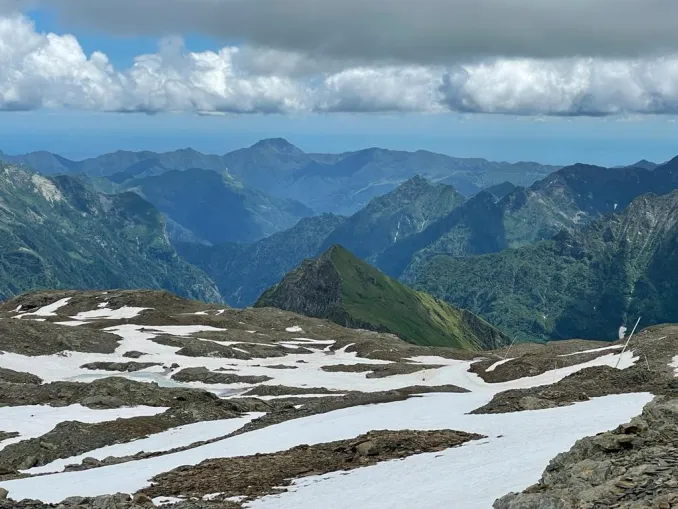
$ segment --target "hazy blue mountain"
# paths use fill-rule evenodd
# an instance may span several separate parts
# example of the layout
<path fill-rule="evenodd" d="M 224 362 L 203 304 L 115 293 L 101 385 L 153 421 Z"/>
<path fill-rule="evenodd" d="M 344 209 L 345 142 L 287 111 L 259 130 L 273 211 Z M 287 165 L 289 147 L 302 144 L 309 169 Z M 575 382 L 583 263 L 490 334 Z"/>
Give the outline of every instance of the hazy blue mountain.
<path fill-rule="evenodd" d="M 202 269 L 214 280 L 223 296 L 230 305 L 237 307 L 245 307 L 253 304 L 264 290 L 277 283 L 289 271 L 295 267 L 305 259 L 316 256 L 327 236 L 344 222 L 347 218 L 328 214 L 303 219 L 291 229 L 277 233 L 252 244 L 227 243 L 211 246 L 204 246 L 193 244 L 177 244 L 177 250 L 186 260 Z"/>
<path fill-rule="evenodd" d="M 206 155 L 191 149 L 183 149 L 164 153 L 120 151 L 81 161 L 72 161 L 56 155 L 44 152 L 15 156 L 0 155 L 5 160 L 26 165 L 44 174 L 83 173 L 93 178 L 107 177 L 116 184 L 123 184 L 132 179 L 155 176 L 171 170 L 206 169 L 222 172 L 227 171 L 247 186 L 280 198 L 297 200 L 317 212 L 331 212 L 350 215 L 364 207 L 371 199 L 388 193 L 417 174 L 434 182 L 452 185 L 463 195 L 471 196 L 483 188 L 508 181 L 516 185 L 529 185 L 558 168 L 529 162 L 510 163 L 489 161 L 482 159 L 461 159 L 425 151 L 407 152 L 372 148 L 338 154 L 308 154 L 281 138 L 262 140 L 254 145 L 222 155 Z"/>
<path fill-rule="evenodd" d="M 675 160 L 652 171 L 636 167 L 620 168 L 608 168 L 579 164 L 558 170 L 527 188 L 517 187 L 499 200 L 488 191 L 477 194 L 460 207 L 431 225 L 423 231 L 381 253 L 375 261 L 376 266 L 390 275 L 399 277 L 410 264 L 415 265 L 438 253 L 460 257 L 495 252 L 507 248 L 519 247 L 551 238 L 562 230 L 573 231 L 606 214 L 621 210 L 639 195 L 650 192 L 664 194 L 678 187 L 677 164 Z"/>
<path fill-rule="evenodd" d="M 374 261 L 376 267 L 393 277 L 399 277 L 407 267 L 433 255 L 443 253 L 453 256 L 462 257 L 499 251 L 507 247 L 507 241 L 504 229 L 504 219 L 502 207 L 497 204 L 496 197 L 487 191 L 481 191 L 444 217 L 433 223 L 423 230 L 391 246 L 379 254 Z"/>
<path fill-rule="evenodd" d="M 312 211 L 299 202 L 270 196 L 242 185 L 229 174 L 201 169 L 188 169 L 183 171 L 171 170 L 158 175 L 130 180 L 125 183 L 125 188 L 138 193 L 167 215 L 172 222 L 191 232 L 198 238 L 211 243 L 236 242 L 252 242 L 294 225 L 303 217 L 311 215 Z M 183 235 L 179 240 L 186 239 Z"/>
<path fill-rule="evenodd" d="M 487 187 L 485 190 L 489 192 L 499 199 L 503 198 L 505 196 L 515 190 L 517 186 L 512 183 L 508 181 L 506 181 L 499 184 Z"/>
<path fill-rule="evenodd" d="M 369 259 L 391 246 L 424 229 L 464 202 L 465 198 L 451 186 L 440 184 L 432 184 L 422 177 L 416 176 L 404 183 L 388 194 L 373 199 L 362 209 L 353 215 L 327 237 L 322 249 L 324 250 L 335 244 L 340 244 L 361 258 Z"/>
<path fill-rule="evenodd" d="M 49 288 L 99 289 L 116 288 L 144 288 L 165 289 L 188 297 L 211 301 L 222 301 L 215 286 L 203 272 L 180 259 L 168 240 L 162 216 L 152 205 L 134 193 L 107 195 L 96 192 L 82 179 L 70 176 L 45 177 L 18 167 L 0 164 L 0 300 L 29 290 Z"/>
<path fill-rule="evenodd" d="M 650 161 L 643 159 L 631 165 L 628 166 L 630 167 L 634 167 L 641 168 L 649 170 L 653 170 L 660 166 L 661 164 Z"/>

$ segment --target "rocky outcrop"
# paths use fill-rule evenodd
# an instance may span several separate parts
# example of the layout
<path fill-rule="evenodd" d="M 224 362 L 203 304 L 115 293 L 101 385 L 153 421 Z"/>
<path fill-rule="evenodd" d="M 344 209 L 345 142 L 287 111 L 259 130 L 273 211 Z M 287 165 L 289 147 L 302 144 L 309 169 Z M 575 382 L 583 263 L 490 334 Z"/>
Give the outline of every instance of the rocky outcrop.
<path fill-rule="evenodd" d="M 496 501 L 493 509 L 596 509 L 601 508 L 638 509 L 642 508 L 669 509 L 678 507 L 678 398 L 660 396 L 647 405 L 640 416 L 610 432 L 579 440 L 570 451 L 558 455 L 551 461 L 539 483 L 518 494 L 510 494 Z"/>
<path fill-rule="evenodd" d="M 647 370 L 645 366 L 640 365 L 622 370 L 607 366 L 589 367 L 568 376 L 552 385 L 510 390 L 497 393 L 488 404 L 473 411 L 474 414 L 490 414 L 542 409 L 567 405 L 607 395 L 640 392 L 650 392 L 654 394 L 675 394 L 678 387 L 673 377 L 661 372 Z"/>
<path fill-rule="evenodd" d="M 278 453 L 209 460 L 195 466 L 182 467 L 154 478 L 152 486 L 142 490 L 150 496 L 170 496 L 178 494 L 200 498 L 217 490 L 223 497 L 240 496 L 250 499 L 281 491 L 279 487 L 289 485 L 294 478 L 324 474 L 329 472 L 344 471 L 375 464 L 382 461 L 402 458 L 426 452 L 435 452 L 460 445 L 466 441 L 481 439 L 481 435 L 450 430 L 424 431 L 373 431 L 352 439 L 312 445 L 302 445 Z"/>
<path fill-rule="evenodd" d="M 13 370 L 0 367 L 0 382 L 6 382 L 20 384 L 42 384 L 42 379 L 35 375 L 28 373 L 22 372 L 18 372 Z"/>
<path fill-rule="evenodd" d="M 156 507 L 148 496 L 141 494 L 133 496 L 121 493 L 112 495 L 105 495 L 97 497 L 71 497 L 58 504 L 47 504 L 34 500 L 28 500 L 16 501 L 7 499 L 3 501 L 2 492 L 5 490 L 0 489 L 0 509 L 150 509 Z"/>
<path fill-rule="evenodd" d="M 234 411 L 251 411 L 245 400 L 221 400 L 214 394 L 197 389 L 159 387 L 156 383 L 139 382 L 120 377 L 110 377 L 89 383 L 69 382 L 56 382 L 40 385 L 0 383 L 0 406 L 47 405 L 58 407 L 79 404 L 95 409 L 142 405 L 161 407 L 177 407 L 193 403 L 198 404 L 211 404 L 218 400 L 233 406 Z"/>
<path fill-rule="evenodd" d="M 40 322 L 28 319 L 6 319 L 0 321 L 0 351 L 10 352 L 28 356 L 51 355 L 67 350 L 81 352 L 104 353 L 113 353 L 118 346 L 119 336 L 100 331 L 81 327 L 72 327 Z"/>
<path fill-rule="evenodd" d="M 113 362 L 94 362 L 82 365 L 82 369 L 111 371 L 120 372 L 134 372 L 156 366 L 161 366 L 161 363 L 152 363 L 154 362 L 144 363 L 134 362 L 130 361 L 125 363 Z"/>
<path fill-rule="evenodd" d="M 204 367 L 196 367 L 194 368 L 186 368 L 172 375 L 172 379 L 181 382 L 200 382 L 208 384 L 233 384 L 237 383 L 256 384 L 262 383 L 273 379 L 267 376 L 252 376 L 213 372 Z"/>

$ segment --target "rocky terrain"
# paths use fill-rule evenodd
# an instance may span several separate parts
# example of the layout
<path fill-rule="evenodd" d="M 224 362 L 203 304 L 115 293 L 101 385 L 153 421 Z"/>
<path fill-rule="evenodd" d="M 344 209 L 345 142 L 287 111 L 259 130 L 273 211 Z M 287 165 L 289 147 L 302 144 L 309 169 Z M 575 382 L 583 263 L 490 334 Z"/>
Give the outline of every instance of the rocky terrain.
<path fill-rule="evenodd" d="M 539 482 L 522 493 L 506 495 L 494 504 L 494 509 L 539 509 L 550 507 L 562 509 L 611 507 L 627 509 L 644 507 L 662 509 L 678 508 L 678 398 L 658 397 L 643 410 L 642 414 L 612 431 L 578 441 L 570 451 L 558 455 L 551 461 Z"/>
<path fill-rule="evenodd" d="M 0 508 L 142 509 L 154 507 L 252 509 L 435 507 L 521 509 L 600 507 L 672 507 L 678 391 L 678 326 L 654 326 L 636 333 L 624 352 L 625 339 L 612 343 L 573 340 L 539 344 L 518 344 L 481 352 L 410 344 L 389 333 L 345 328 L 335 323 L 271 308 L 229 309 L 154 291 L 49 291 L 22 295 L 0 306 Z"/>

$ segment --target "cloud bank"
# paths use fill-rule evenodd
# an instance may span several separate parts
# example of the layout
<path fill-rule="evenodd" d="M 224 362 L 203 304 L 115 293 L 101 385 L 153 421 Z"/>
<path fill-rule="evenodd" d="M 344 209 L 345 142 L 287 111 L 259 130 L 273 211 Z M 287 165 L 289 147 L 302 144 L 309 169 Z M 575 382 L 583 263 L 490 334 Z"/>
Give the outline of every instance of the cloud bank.
<path fill-rule="evenodd" d="M 67 108 L 106 111 L 155 113 L 169 111 L 207 113 L 284 113 L 365 112 L 468 112 L 528 115 L 678 114 L 678 54 L 640 58 L 565 57 L 552 59 L 490 57 L 451 64 L 379 63 L 366 64 L 351 60 L 315 58 L 303 52 L 252 46 L 227 46 L 218 51 L 191 52 L 176 38 L 164 38 L 156 53 L 137 56 L 132 67 L 116 70 L 104 53 L 85 54 L 75 36 L 37 33 L 30 19 L 20 15 L 5 15 L 0 22 L 0 110 L 28 110 L 44 108 Z M 214 0 L 212 4 L 257 2 L 261 0 Z M 91 3 L 107 9 L 108 1 Z M 588 0 L 602 4 L 603 0 Z"/>

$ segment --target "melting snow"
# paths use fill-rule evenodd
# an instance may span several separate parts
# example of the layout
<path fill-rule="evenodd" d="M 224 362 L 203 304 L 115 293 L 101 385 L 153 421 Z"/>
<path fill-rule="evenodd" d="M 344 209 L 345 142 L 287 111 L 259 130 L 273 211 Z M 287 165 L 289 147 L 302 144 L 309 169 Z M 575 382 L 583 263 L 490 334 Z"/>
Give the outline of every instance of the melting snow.
<path fill-rule="evenodd" d="M 205 331 L 218 331 L 222 329 L 209 326 L 159 326 L 147 327 L 129 324 L 104 329 L 123 338 L 114 354 L 71 352 L 55 355 L 30 357 L 8 352 L 0 357 L 0 367 L 31 373 L 40 377 L 46 382 L 65 380 L 88 381 L 111 376 L 109 372 L 94 372 L 80 368 L 83 364 L 102 361 L 125 362 L 124 353 L 133 350 L 145 352 L 147 361 L 169 366 L 176 363 L 181 368 L 203 366 L 211 370 L 227 367 L 243 375 L 265 375 L 273 378 L 263 385 L 284 385 L 296 387 L 320 387 L 342 391 L 353 390 L 368 392 L 391 390 L 414 385 L 429 386 L 451 384 L 471 390 L 496 392 L 509 389 L 551 384 L 585 367 L 604 365 L 615 366 L 620 356 L 616 354 L 605 355 L 582 364 L 558 369 L 544 374 L 503 383 L 487 384 L 477 374 L 467 372 L 471 362 L 429 356 L 412 358 L 413 362 L 442 365 L 444 367 L 377 379 L 367 379 L 365 373 L 323 371 L 322 367 L 340 364 L 389 364 L 389 362 L 358 357 L 356 352 L 346 352 L 347 347 L 334 351 L 332 355 L 315 347 L 332 345 L 332 341 L 301 338 L 278 344 L 294 349 L 302 345 L 313 353 L 296 354 L 293 349 L 285 357 L 257 358 L 254 366 L 251 360 L 229 359 L 214 357 L 189 357 L 176 354 L 179 348 L 153 342 L 150 338 L 163 333 L 180 336 Z M 223 395 L 235 389 L 246 388 L 248 384 L 205 384 L 197 382 L 184 384 L 171 380 L 171 372 L 159 365 L 136 373 L 116 373 L 117 376 L 143 381 L 155 381 L 165 386 L 199 387 Z M 631 351 L 623 352 L 620 368 L 630 367 L 637 360 Z M 273 370 L 268 367 L 281 364 L 298 369 Z"/>
<path fill-rule="evenodd" d="M 13 480 L 0 483 L 14 499 L 37 498 L 45 502 L 58 502 L 69 496 L 94 496 L 114 492 L 132 493 L 146 486 L 152 477 L 183 465 L 194 465 L 207 459 L 283 451 L 301 444 L 313 444 L 352 438 L 373 429 L 453 429 L 486 434 L 488 439 L 437 454 L 428 454 L 360 469 L 347 476 L 338 475 L 313 485 L 303 484 L 297 492 L 277 497 L 269 497 L 252 505 L 257 508 L 294 509 L 340 508 L 387 509 L 393 507 L 427 507 L 447 507 L 453 502 L 455 509 L 472 509 L 491 506 L 494 499 L 510 491 L 520 490 L 537 481 L 544 468 L 554 455 L 567 449 L 579 438 L 611 429 L 637 415 L 652 396 L 648 394 L 631 394 L 608 396 L 569 406 L 536 411 L 488 415 L 468 415 L 469 411 L 488 402 L 492 394 L 478 392 L 461 394 L 433 394 L 392 403 L 349 408 L 289 421 L 177 453 L 93 469 Z"/>
<path fill-rule="evenodd" d="M 303 329 L 299 326 L 292 326 L 292 327 L 285 328 L 287 332 L 294 333 L 303 332 Z"/>
<path fill-rule="evenodd" d="M 127 443 L 116 444 L 91 451 L 72 457 L 56 460 L 46 465 L 25 470 L 24 473 L 33 474 L 60 472 L 67 464 L 80 464 L 84 458 L 91 457 L 101 460 L 110 456 L 118 457 L 132 455 L 141 452 L 158 452 L 186 446 L 196 442 L 205 441 L 227 435 L 240 428 L 252 420 L 261 417 L 265 413 L 251 413 L 246 416 L 237 418 L 200 422 L 170 429 L 166 431 Z"/>
<path fill-rule="evenodd" d="M 515 358 L 508 358 L 496 362 L 490 366 L 484 371 L 489 372 L 490 372 L 494 371 L 497 367 L 508 362 L 512 360 L 515 360 Z"/>
<path fill-rule="evenodd" d="M 20 318 L 28 316 L 56 316 L 55 310 L 56 311 L 63 306 L 67 305 L 71 298 L 64 298 L 53 303 L 49 305 L 42 307 L 34 312 L 23 313 L 14 317 L 15 318 Z"/>
<path fill-rule="evenodd" d="M 153 504 L 157 506 L 172 505 L 180 502 L 184 502 L 186 500 L 185 499 L 174 497 L 168 497 L 162 496 L 164 497 L 157 497 L 152 499 Z"/>
<path fill-rule="evenodd" d="M 623 349 L 623 345 L 614 345 L 612 346 L 604 347 L 576 352 L 567 354 L 559 355 L 559 357 L 568 357 L 583 354 L 593 353 L 603 351 L 610 350 Z"/>
<path fill-rule="evenodd" d="M 0 407 L 0 420 L 2 431 L 19 432 L 20 436 L 0 442 L 0 450 L 10 444 L 32 438 L 36 438 L 52 430 L 58 423 L 68 421 L 77 421 L 87 423 L 95 423 L 113 420 L 120 418 L 125 418 L 156 415 L 165 411 L 167 407 L 155 407 L 141 406 L 112 409 L 95 410 L 77 404 L 66 407 L 32 406 Z"/>
<path fill-rule="evenodd" d="M 447 428 L 474 431 L 488 435 L 488 439 L 476 441 L 443 452 L 418 455 L 398 461 L 391 461 L 356 470 L 300 479 L 296 482 L 294 491 L 261 499 L 249 505 L 250 509 L 313 509 L 321 507 L 336 509 L 388 509 L 394 507 L 421 508 L 453 507 L 457 509 L 490 508 L 496 498 L 513 491 L 521 491 L 536 482 L 551 459 L 560 452 L 568 450 L 577 439 L 611 429 L 637 415 L 652 396 L 648 394 L 633 394 L 627 396 L 610 396 L 571 406 L 547 410 L 485 416 L 475 419 L 470 416 L 452 417 L 446 424 Z M 436 406 L 416 409 L 425 414 Z M 419 428 L 430 429 L 427 422 L 419 424 Z M 393 418 L 402 420 L 404 413 Z M 627 404 L 630 408 L 619 408 Z"/>
<path fill-rule="evenodd" d="M 114 320 L 121 319 L 128 319 L 136 317 L 141 312 L 151 308 L 135 307 L 129 307 L 125 306 L 115 310 L 99 306 L 100 309 L 85 312 L 81 312 L 71 318 L 78 320 L 103 319 L 110 319 Z"/>

